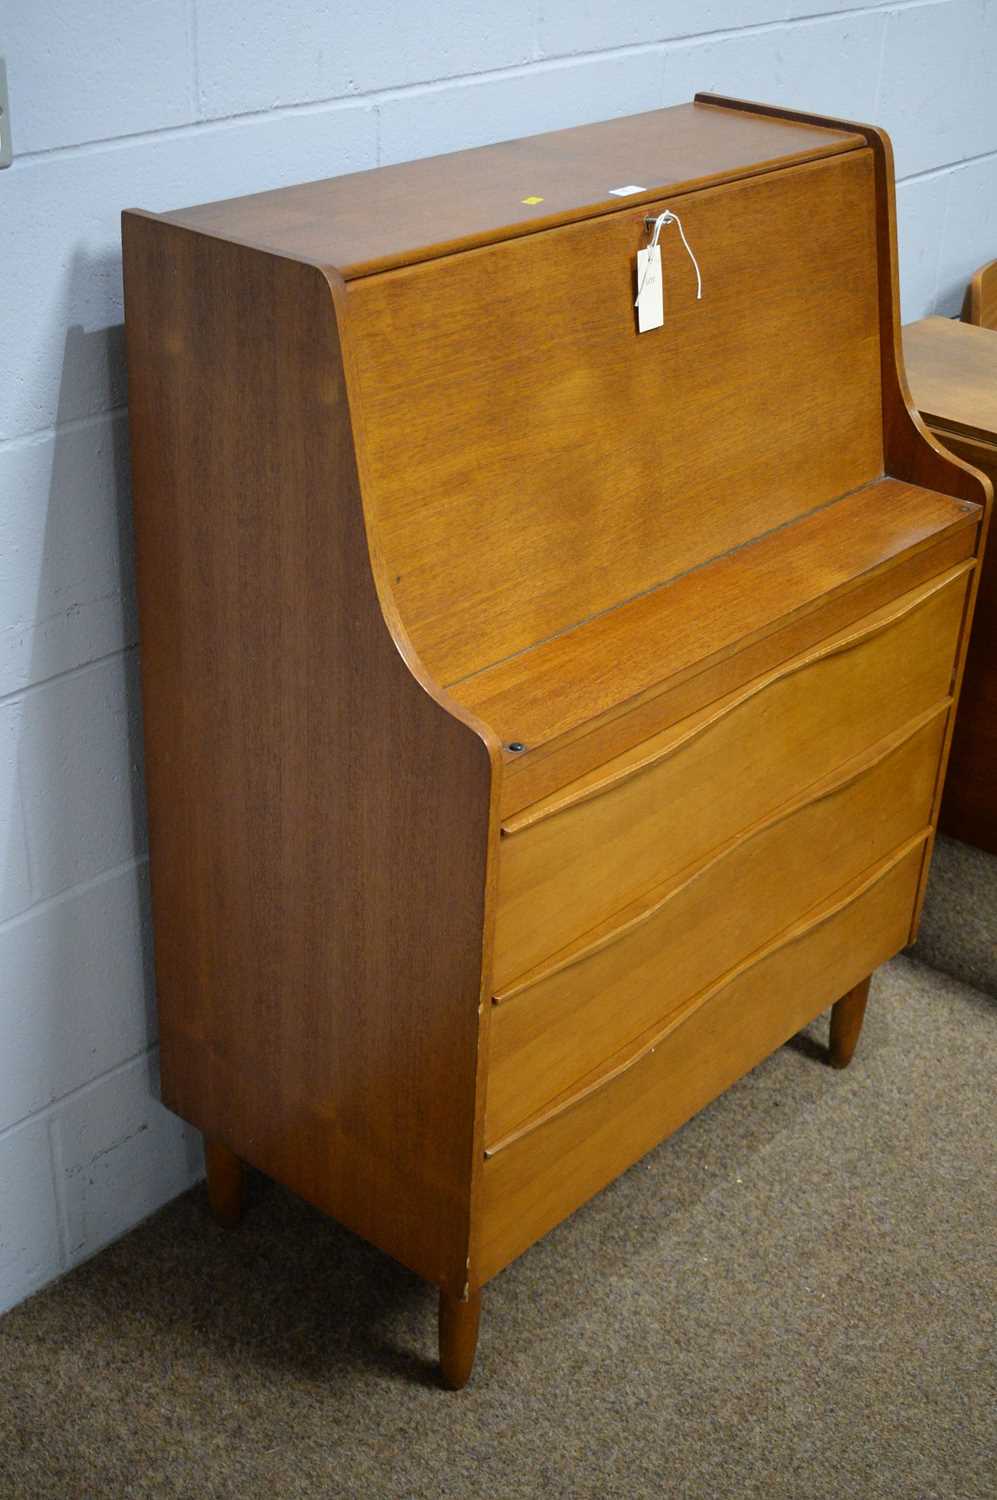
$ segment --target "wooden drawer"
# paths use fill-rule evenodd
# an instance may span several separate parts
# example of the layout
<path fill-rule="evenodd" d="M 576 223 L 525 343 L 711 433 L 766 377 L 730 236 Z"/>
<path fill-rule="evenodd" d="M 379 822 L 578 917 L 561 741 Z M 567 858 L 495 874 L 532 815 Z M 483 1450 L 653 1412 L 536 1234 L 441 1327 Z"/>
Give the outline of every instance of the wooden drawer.
<path fill-rule="evenodd" d="M 812 917 L 751 957 L 738 971 L 692 1001 L 618 1065 L 617 1070 L 486 1155 L 483 1178 L 483 1227 L 480 1274 L 484 1281 L 679 1126 L 908 941 L 926 835 L 915 840 Z"/>
<path fill-rule="evenodd" d="M 852 757 L 931 709 L 949 694 L 968 574 L 958 570 L 915 590 L 650 741 L 505 823 L 500 849 L 493 982 L 496 993 L 658 885 L 675 878 L 729 838 L 769 814 Z"/>
<path fill-rule="evenodd" d="M 605 1067 L 610 1058 L 830 896 L 929 825 L 948 707 L 946 702 L 928 718 L 892 737 L 715 852 L 680 884 L 525 984 L 497 997 L 491 1028 L 486 1139 L 491 1145 L 587 1075 Z"/>

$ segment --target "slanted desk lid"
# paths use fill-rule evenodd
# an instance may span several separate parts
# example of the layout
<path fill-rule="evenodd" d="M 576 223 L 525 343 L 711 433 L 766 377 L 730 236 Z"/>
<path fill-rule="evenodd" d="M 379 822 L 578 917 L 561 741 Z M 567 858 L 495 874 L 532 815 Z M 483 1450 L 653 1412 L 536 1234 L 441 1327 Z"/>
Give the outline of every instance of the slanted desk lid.
<path fill-rule="evenodd" d="M 674 194 L 860 148 L 866 143 L 859 134 L 695 103 L 186 209 L 163 216 L 168 221 L 334 268 L 350 279 L 655 200 Z"/>
<path fill-rule="evenodd" d="M 904 327 L 903 333 L 905 365 L 913 399 L 925 420 L 954 432 L 989 443 L 997 443 L 997 332 L 941 317 L 930 317 Z"/>

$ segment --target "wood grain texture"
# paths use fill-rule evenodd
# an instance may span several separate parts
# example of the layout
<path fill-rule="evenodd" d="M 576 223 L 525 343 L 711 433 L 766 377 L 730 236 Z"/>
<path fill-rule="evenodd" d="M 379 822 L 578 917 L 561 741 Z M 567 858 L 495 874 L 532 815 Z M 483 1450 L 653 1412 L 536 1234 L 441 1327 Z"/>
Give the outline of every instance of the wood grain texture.
<path fill-rule="evenodd" d="M 646 892 L 699 861 L 726 838 L 779 808 L 785 801 L 947 697 L 969 576 L 960 571 L 943 586 L 928 585 L 742 691 L 596 772 L 506 824 L 500 851 L 493 972 L 496 991 Z"/>
<path fill-rule="evenodd" d="M 997 332 L 931 317 L 904 328 L 904 351 L 912 394 L 936 437 L 955 455 L 973 465 L 997 484 Z M 975 612 L 939 820 L 943 832 L 997 854 L 997 553 L 991 543 L 982 559 Z"/>
<path fill-rule="evenodd" d="M 705 292 L 697 302 L 694 271 L 676 237 L 663 253 L 669 308 L 664 328 L 635 338 L 633 309 L 635 252 L 647 241 L 646 210 L 628 209 L 595 221 L 350 284 L 347 292 L 358 352 L 360 399 L 366 418 L 367 512 L 415 647 L 436 679 L 450 686 L 868 482 L 883 472 L 870 153 L 860 152 L 688 196 L 682 204 L 682 224 L 703 268 Z M 405 404 L 405 463 L 399 463 L 395 413 Z"/>
<path fill-rule="evenodd" d="M 905 371 L 899 313 L 900 305 L 897 242 L 895 178 L 892 145 L 886 132 L 878 127 L 817 117 L 804 112 L 775 108 L 709 94 L 697 94 L 696 102 L 739 112 L 853 130 L 862 135 L 873 154 L 875 166 L 875 204 L 879 299 L 879 338 L 881 362 L 885 468 L 887 473 L 982 505 L 983 515 L 977 542 L 977 557 L 985 556 L 993 503 L 993 486 L 988 476 L 946 450 L 930 432 L 912 399 Z M 961 635 L 954 676 L 954 695 L 959 698 L 970 642 L 970 631 L 981 574 L 979 568 L 967 596 L 965 626 Z M 952 717 L 941 761 L 933 823 L 937 823 L 956 716 Z M 914 941 L 927 883 L 927 856 L 921 877 L 911 937 Z"/>
<path fill-rule="evenodd" d="M 553 227 L 653 201 L 663 191 L 690 191 L 705 184 L 733 180 L 854 149 L 863 143 L 854 133 L 784 121 L 720 116 L 689 104 L 334 178 L 186 209 L 167 216 L 170 221 L 337 269 L 349 279 Z M 624 200 L 611 196 L 612 187 L 639 184 L 647 190 Z M 529 196 L 541 196 L 542 204 L 523 204 Z"/>
<path fill-rule="evenodd" d="M 491 1037 L 486 1144 L 493 1143 L 547 1103 L 741 962 L 812 907 L 816 907 L 927 826 L 948 706 L 943 702 L 914 728 L 908 727 L 855 758 L 769 816 L 735 836 L 670 885 L 620 913 L 550 963 L 497 998 Z"/>
<path fill-rule="evenodd" d="M 246 1187 L 246 1173 L 244 1164 L 240 1158 L 220 1141 L 209 1138 L 204 1141 L 205 1164 L 209 1202 L 214 1218 L 225 1227 L 234 1228 L 242 1218 Z"/>
<path fill-rule="evenodd" d="M 461 1296 L 442 1290 L 440 1294 L 438 1316 L 440 1369 L 443 1382 L 448 1389 L 459 1390 L 466 1385 L 472 1372 L 476 1353 L 480 1319 L 481 1297 L 480 1289 Z"/>
<path fill-rule="evenodd" d="M 991 330 L 997 330 L 997 259 L 982 267 L 973 274 L 967 287 L 962 312 L 962 322 Z"/>
<path fill-rule="evenodd" d="M 962 462 L 953 459 L 931 435 L 911 398 L 904 368 L 899 317 L 899 291 L 894 172 L 892 146 L 886 131 L 872 125 L 835 121 L 811 114 L 700 92 L 695 99 L 701 105 L 799 123 L 819 123 L 862 135 L 873 155 L 875 178 L 875 248 L 878 270 L 879 345 L 883 383 L 885 465 L 887 474 L 982 504 L 988 513 L 993 491 L 987 479 Z"/>
<path fill-rule="evenodd" d="M 900 947 L 915 927 L 990 497 L 988 481 L 935 444 L 910 403 L 899 350 L 891 154 L 881 131 L 717 101 L 163 216 L 125 215 L 125 269 L 157 963 L 166 1101 L 209 1135 L 217 1196 L 228 1201 L 237 1158 L 270 1173 L 440 1286 L 441 1368 L 449 1385 L 463 1384 L 473 1361 L 481 1282 Z M 634 260 L 651 210 L 677 205 L 704 274 L 703 301 L 678 240 L 665 237 L 666 324 L 651 335 L 634 330 Z M 646 190 L 628 201 L 608 197 L 609 187 L 636 180 Z"/>
<path fill-rule="evenodd" d="M 869 592 L 859 593 L 853 614 L 846 604 L 843 619 L 828 607 L 902 562 L 909 566 L 913 555 L 963 531 L 965 552 L 971 552 L 981 512 L 975 506 L 893 480 L 880 480 L 685 575 L 453 687 L 453 697 L 491 724 L 502 740 L 525 743 L 526 754 L 506 755 L 509 777 L 521 782 L 544 747 L 621 706 L 699 676 L 708 702 L 790 655 L 783 647 L 793 622 L 817 614 L 830 624 L 813 623 L 813 641 L 875 608 Z M 904 591 L 903 576 L 884 581 L 889 599 Z M 943 571 L 936 558 L 927 577 Z"/>
<path fill-rule="evenodd" d="M 556 1112 L 494 1150 L 486 1164 L 481 1275 L 490 1277 L 769 1054 L 841 995 L 843 983 L 849 990 L 904 944 L 923 857 L 920 840 L 883 869 L 840 896 L 837 904 L 800 927 L 740 973 L 689 1005 L 663 1034 L 656 1034 L 621 1063 L 617 1074 L 570 1099 Z"/>
<path fill-rule="evenodd" d="M 828 1058 L 829 1064 L 837 1069 L 845 1069 L 852 1060 L 861 1032 L 869 994 L 870 980 L 867 978 L 834 1003 L 831 1013 Z"/>
<path fill-rule="evenodd" d="M 904 360 L 912 396 L 925 422 L 933 429 L 943 428 L 948 432 L 988 444 L 997 439 L 997 332 L 987 328 L 978 328 L 943 317 L 930 317 L 903 327 Z"/>
<path fill-rule="evenodd" d="M 518 755 L 505 751 L 501 796 L 501 817 L 510 819 L 596 768 L 619 758 L 684 719 L 814 648 L 842 629 L 866 618 L 897 598 L 974 559 L 978 522 L 972 522 L 899 556 L 843 591 L 833 591 L 772 624 L 772 628 L 737 646 L 617 704 L 553 740 Z M 620 675 L 628 679 L 631 659 L 641 657 L 642 640 L 628 640 L 619 658 Z M 712 610 L 705 609 L 699 617 L 700 639 L 705 646 L 711 637 Z M 665 632 L 654 632 L 664 656 L 670 644 Z M 676 634 L 684 634 L 680 619 L 675 619 Z M 574 679 L 584 690 L 585 678 Z"/>
<path fill-rule="evenodd" d="M 123 222 L 147 762 L 164 1098 L 171 1108 L 422 1274 L 448 1287 L 465 1285 L 476 1108 L 475 1086 L 493 749 L 417 683 L 384 621 L 367 553 L 332 291 L 322 271 L 129 213 Z"/>

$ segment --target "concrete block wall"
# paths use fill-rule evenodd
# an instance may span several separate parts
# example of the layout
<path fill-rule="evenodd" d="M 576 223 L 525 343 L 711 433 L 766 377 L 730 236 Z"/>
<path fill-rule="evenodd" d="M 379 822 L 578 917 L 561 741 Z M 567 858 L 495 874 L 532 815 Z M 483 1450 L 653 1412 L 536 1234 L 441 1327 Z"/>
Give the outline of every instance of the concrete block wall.
<path fill-rule="evenodd" d="M 16 162 L 0 176 L 0 942 L 0 1309 L 11 1305 L 120 1234 L 199 1177 L 200 1140 L 158 1104 L 130 538 L 118 214 L 127 205 L 159 210 L 684 101 L 701 87 L 886 124 L 897 147 L 904 318 L 957 310 L 968 272 L 997 252 L 997 0 L 916 0 L 877 5 L 846 0 L 615 0 L 509 0 L 501 6 L 466 0 L 416 7 L 393 0 L 258 0 L 164 0 L 137 7 L 129 0 L 11 0 L 0 15 L 0 54 L 7 58 Z"/>

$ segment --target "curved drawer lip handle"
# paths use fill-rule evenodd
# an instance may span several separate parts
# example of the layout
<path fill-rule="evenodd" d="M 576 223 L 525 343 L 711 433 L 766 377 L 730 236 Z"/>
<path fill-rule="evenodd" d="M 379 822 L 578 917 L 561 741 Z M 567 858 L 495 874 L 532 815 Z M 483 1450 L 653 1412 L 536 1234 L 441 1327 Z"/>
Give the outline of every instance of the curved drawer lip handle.
<path fill-rule="evenodd" d="M 613 946 L 650 920 L 672 901 L 703 877 L 715 866 L 772 828 L 807 808 L 834 797 L 898 753 L 936 719 L 948 713 L 953 699 L 948 696 L 905 725 L 818 781 L 803 789 L 798 795 L 711 851 L 663 894 L 626 921 L 559 960 L 556 955 L 517 978 L 492 997 L 493 1005 L 502 1006 L 535 988 L 556 974 L 587 960 L 603 949 Z"/>
<path fill-rule="evenodd" d="M 569 791 L 560 799 L 538 811 L 536 803 L 502 823 L 502 837 L 513 837 L 547 820 L 608 792 L 617 786 L 673 757 L 714 726 L 771 686 L 823 661 L 855 649 L 889 630 L 916 613 L 946 588 L 971 572 L 976 564 L 975 559 L 968 559 L 919 590 L 915 599 L 907 597 L 903 606 L 871 626 L 866 626 L 833 643 L 815 647 L 802 656 L 790 659 L 747 685 L 735 699 L 667 746 L 648 757 L 609 775 L 605 779 L 572 795 Z"/>
<path fill-rule="evenodd" d="M 640 1040 L 615 1064 L 570 1095 L 550 1105 L 516 1127 L 483 1150 L 487 1160 L 569 1111 L 628 1071 L 650 1054 L 673 1032 L 685 1023 L 714 997 L 774 954 L 789 948 L 816 932 L 829 921 L 853 905 L 872 888 L 879 884 L 911 854 L 931 838 L 933 830 L 929 825 L 902 845 L 857 884 L 853 882 L 844 897 L 823 907 L 811 921 L 799 921 L 750 955 L 719 979 L 692 997 L 646 1040 Z"/>

